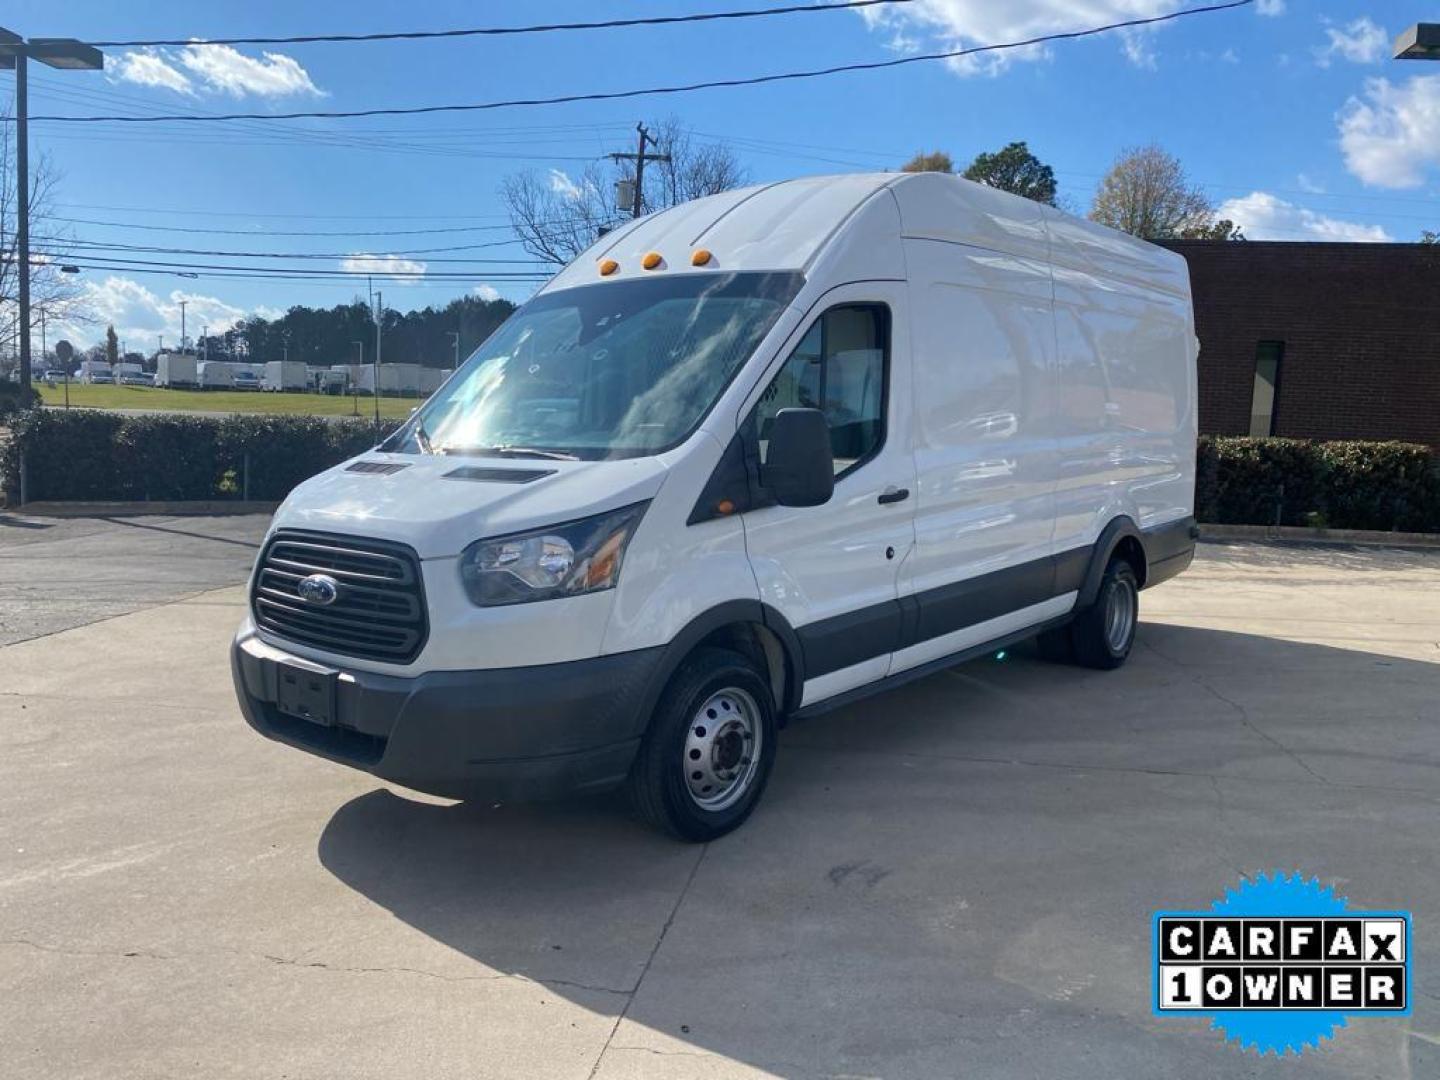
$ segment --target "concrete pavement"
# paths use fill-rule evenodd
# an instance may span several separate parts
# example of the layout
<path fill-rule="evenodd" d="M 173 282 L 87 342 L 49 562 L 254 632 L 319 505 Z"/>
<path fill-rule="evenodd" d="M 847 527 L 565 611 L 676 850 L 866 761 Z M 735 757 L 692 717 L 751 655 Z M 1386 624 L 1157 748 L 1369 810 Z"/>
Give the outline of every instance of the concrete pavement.
<path fill-rule="evenodd" d="M 960 667 L 787 731 L 767 800 L 741 832 L 705 847 L 678 846 L 639 827 L 615 798 L 537 807 L 456 805 L 412 795 L 261 739 L 242 723 L 231 697 L 224 650 L 244 600 L 240 587 L 208 591 L 0 649 L 0 1062 L 12 1077 L 1003 1077 L 1440 1076 L 1440 979 L 1428 960 L 1440 946 L 1440 882 L 1434 872 L 1440 789 L 1440 553 L 1206 544 L 1192 572 L 1143 596 L 1139 647 L 1124 670 L 1103 674 L 1044 664 L 1021 652 Z M 1245 872 L 1297 867 L 1337 884 L 1356 907 L 1406 907 L 1415 913 L 1415 1015 L 1407 1020 L 1355 1020 L 1324 1048 L 1283 1064 L 1230 1047 L 1202 1021 L 1153 1018 L 1149 1002 L 1149 915 L 1156 909 L 1206 906 Z M 82 676 L 54 656 L 90 657 Z"/>

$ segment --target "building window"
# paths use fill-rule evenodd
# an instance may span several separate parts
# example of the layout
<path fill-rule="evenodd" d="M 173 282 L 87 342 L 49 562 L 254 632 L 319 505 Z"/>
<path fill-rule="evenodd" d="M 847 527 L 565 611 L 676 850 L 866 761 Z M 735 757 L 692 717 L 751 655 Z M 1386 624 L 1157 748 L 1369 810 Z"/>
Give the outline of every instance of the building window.
<path fill-rule="evenodd" d="M 1274 434 L 1275 416 L 1278 400 L 1280 372 L 1285 343 L 1278 341 L 1261 341 L 1257 345 L 1249 434 L 1253 436 L 1266 437 Z"/>

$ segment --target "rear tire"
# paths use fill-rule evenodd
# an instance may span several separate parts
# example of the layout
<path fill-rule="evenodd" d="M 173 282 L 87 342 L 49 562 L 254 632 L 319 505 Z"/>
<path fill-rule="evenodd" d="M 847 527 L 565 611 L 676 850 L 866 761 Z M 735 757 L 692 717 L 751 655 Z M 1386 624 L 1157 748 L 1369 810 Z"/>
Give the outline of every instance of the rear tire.
<path fill-rule="evenodd" d="M 1076 662 L 1084 666 L 1102 670 L 1116 669 L 1125 662 L 1133 646 L 1138 619 L 1138 600 L 1139 584 L 1134 568 L 1122 557 L 1116 556 L 1111 559 L 1103 575 L 1095 601 L 1076 616 L 1068 630 Z"/>
<path fill-rule="evenodd" d="M 704 842 L 721 836 L 740 826 L 754 809 L 768 780 L 776 749 L 775 710 L 768 684 L 751 660 L 729 649 L 702 647 L 683 662 L 661 696 L 630 773 L 627 787 L 636 810 L 648 823 L 685 841 Z"/>

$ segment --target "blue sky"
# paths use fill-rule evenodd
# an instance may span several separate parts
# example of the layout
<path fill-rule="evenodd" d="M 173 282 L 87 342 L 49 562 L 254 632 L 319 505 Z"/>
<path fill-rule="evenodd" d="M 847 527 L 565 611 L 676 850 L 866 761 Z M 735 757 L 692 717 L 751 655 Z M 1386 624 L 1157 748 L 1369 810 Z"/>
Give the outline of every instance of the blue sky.
<path fill-rule="evenodd" d="M 507 239 L 498 188 L 507 172 L 576 173 L 608 150 L 630 149 L 635 122 L 674 115 L 704 141 L 731 140 L 754 181 L 806 174 L 893 168 L 918 149 L 946 149 L 959 161 L 1020 138 L 1056 170 L 1063 198 L 1083 213 L 1101 174 L 1121 148 L 1155 141 L 1180 157 L 1192 178 L 1255 239 L 1413 239 L 1440 220 L 1440 65 L 1389 61 L 1389 40 L 1413 20 L 1440 18 L 1440 7 L 1365 0 L 1263 0 L 1250 8 L 1181 20 L 1151 31 L 1064 43 L 996 62 L 915 64 L 888 71 L 669 97 L 409 118 L 221 124 L 88 125 L 35 123 L 32 153 L 48 154 L 59 174 L 54 213 L 78 239 L 109 243 L 335 254 L 304 265 L 340 268 L 340 255 L 396 255 L 438 269 L 475 271 L 473 281 L 377 281 L 391 306 L 415 308 L 475 289 L 521 300 L 533 286 L 488 278 L 486 270 L 526 270 L 526 264 L 442 266 L 412 249 Z M 1178 9 L 1175 0 L 916 0 L 893 7 L 686 26 L 439 41 L 108 51 L 105 74 L 32 69 L 31 114 L 159 111 L 274 111 L 409 106 L 636 87 L 880 59 L 966 44 L 1008 40 Z M 210 3 L 11 0 L 3 21 L 20 34 L 88 39 L 199 38 L 447 28 L 767 6 L 766 0 L 382 4 Z M 226 280 L 92 271 L 82 276 L 102 323 L 68 332 L 88 343 L 112 320 L 132 348 L 154 349 L 156 334 L 178 339 L 178 299 L 189 300 L 190 329 L 296 303 L 330 305 L 355 296 L 357 284 Z M 474 231 L 379 238 L 362 232 L 463 227 Z M 518 245 L 456 255 L 524 260 Z M 329 237 L 276 235 L 286 232 L 341 232 Z"/>

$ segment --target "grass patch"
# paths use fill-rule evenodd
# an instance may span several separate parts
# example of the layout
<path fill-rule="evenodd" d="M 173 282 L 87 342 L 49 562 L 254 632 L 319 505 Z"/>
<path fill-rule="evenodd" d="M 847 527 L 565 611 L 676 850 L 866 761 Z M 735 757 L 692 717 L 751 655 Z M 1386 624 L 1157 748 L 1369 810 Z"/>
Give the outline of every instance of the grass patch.
<path fill-rule="evenodd" d="M 206 391 L 108 385 L 91 385 L 72 382 L 69 388 L 69 402 L 72 407 L 104 409 L 134 409 L 182 412 L 198 411 L 258 414 L 345 416 L 355 415 L 356 403 L 352 397 L 299 393 L 272 393 L 214 390 Z M 381 417 L 393 419 L 405 418 L 420 403 L 420 399 L 381 397 L 380 402 Z M 62 406 L 66 399 L 65 386 L 59 383 L 53 390 L 43 384 L 34 384 L 46 406 Z M 373 398 L 362 396 L 358 400 L 358 414 L 362 417 L 374 417 Z"/>

